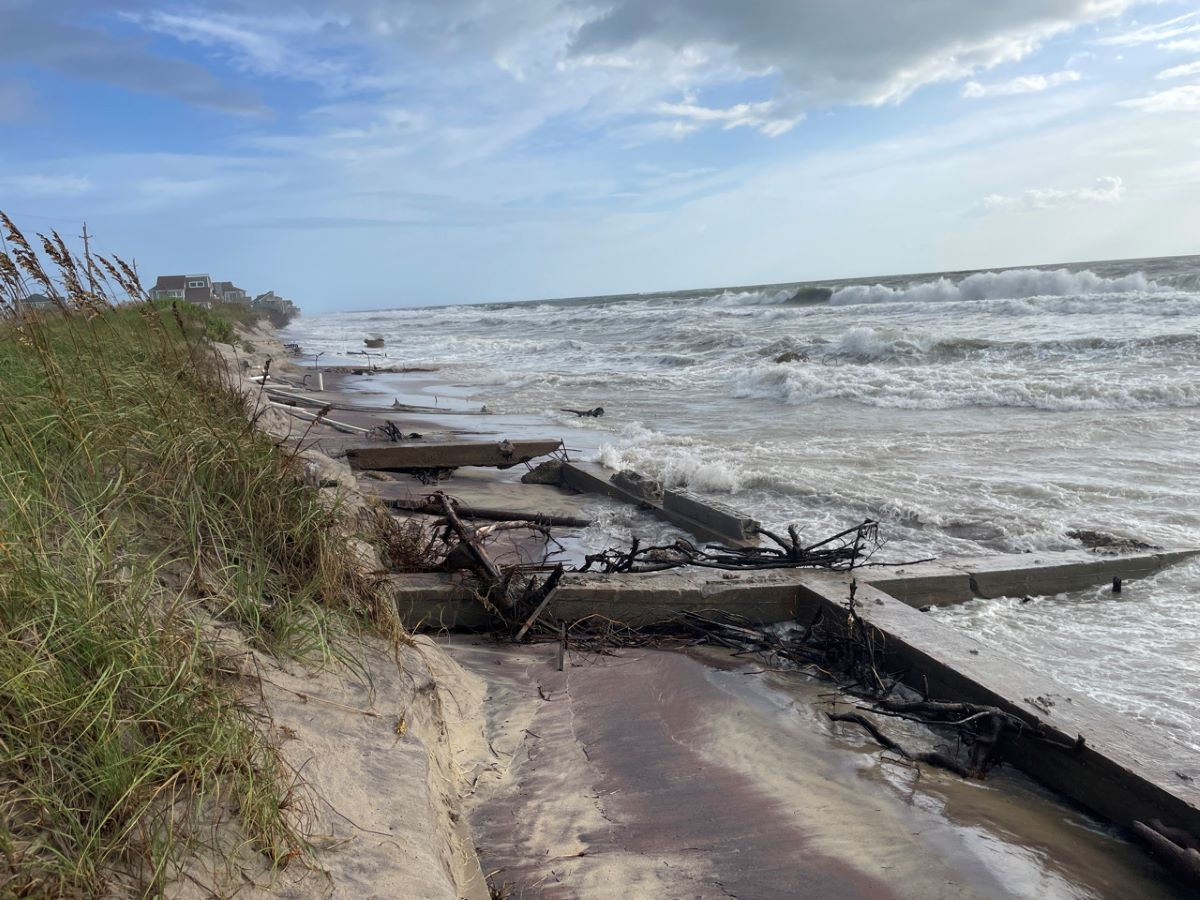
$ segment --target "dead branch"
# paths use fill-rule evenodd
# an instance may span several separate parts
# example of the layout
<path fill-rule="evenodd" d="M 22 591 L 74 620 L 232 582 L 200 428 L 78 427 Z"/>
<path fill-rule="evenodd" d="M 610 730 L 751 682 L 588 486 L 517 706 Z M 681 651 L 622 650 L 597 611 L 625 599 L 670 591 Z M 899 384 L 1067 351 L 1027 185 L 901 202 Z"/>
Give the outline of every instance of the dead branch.
<path fill-rule="evenodd" d="M 669 545 L 640 547 L 636 538 L 627 551 L 614 548 L 586 556 L 582 571 L 589 571 L 594 565 L 600 572 L 651 572 L 684 566 L 747 571 L 784 568 L 813 567 L 847 571 L 862 565 L 883 545 L 876 521 L 866 521 L 808 546 L 802 545 L 797 527 L 790 525 L 787 539 L 760 527 L 757 532 L 778 546 L 732 547 L 713 544 L 701 549 L 682 538 Z"/>
<path fill-rule="evenodd" d="M 523 512 L 503 509 L 468 506 L 455 498 L 450 498 L 460 518 L 512 522 L 532 522 L 542 526 L 583 528 L 592 525 L 592 520 L 573 516 Z M 432 515 L 442 515 L 441 502 L 434 499 L 437 495 L 433 495 L 422 499 L 388 499 L 383 502 L 390 508 Z"/>
<path fill-rule="evenodd" d="M 1160 831 L 1161 824 L 1156 820 L 1152 823 L 1157 827 L 1150 827 L 1140 821 L 1133 821 L 1132 829 L 1136 836 L 1146 844 L 1153 855 L 1193 887 L 1200 888 L 1200 853 L 1195 849 L 1182 846 Z"/>
<path fill-rule="evenodd" d="M 905 758 L 915 762 L 921 762 L 950 771 L 964 778 L 972 777 L 973 773 L 952 758 L 938 751 L 910 751 L 884 734 L 876 725 L 862 715 L 854 713 L 827 713 L 827 717 L 832 721 L 851 722 L 861 726 L 883 747 L 896 753 Z"/>

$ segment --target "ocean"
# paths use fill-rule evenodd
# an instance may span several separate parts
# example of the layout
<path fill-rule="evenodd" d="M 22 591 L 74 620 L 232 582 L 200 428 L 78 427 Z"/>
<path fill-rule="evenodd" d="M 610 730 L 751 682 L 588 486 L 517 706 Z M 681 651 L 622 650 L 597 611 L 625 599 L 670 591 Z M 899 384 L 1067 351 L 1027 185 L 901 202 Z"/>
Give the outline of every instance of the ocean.
<path fill-rule="evenodd" d="M 614 468 L 629 467 L 745 509 L 771 528 L 796 523 L 805 537 L 820 538 L 869 517 L 878 520 L 887 543 L 877 558 L 897 560 L 1077 548 L 1071 530 L 1096 529 L 1170 548 L 1200 546 L 1200 256 L 571 299 L 304 316 L 283 337 L 334 357 L 361 349 L 364 336 L 384 336 L 390 363 L 435 367 L 441 404 L 490 409 L 515 430 L 554 426 L 570 445 Z M 1046 598 L 982 600 L 931 613 L 1165 734 L 1193 753 L 1200 742 L 1200 562 L 1178 566 L 1114 595 L 1107 588 Z M 602 549 L 658 524 L 606 508 L 582 538 L 586 549 Z M 598 407 L 606 414 L 590 420 L 560 410 Z"/>

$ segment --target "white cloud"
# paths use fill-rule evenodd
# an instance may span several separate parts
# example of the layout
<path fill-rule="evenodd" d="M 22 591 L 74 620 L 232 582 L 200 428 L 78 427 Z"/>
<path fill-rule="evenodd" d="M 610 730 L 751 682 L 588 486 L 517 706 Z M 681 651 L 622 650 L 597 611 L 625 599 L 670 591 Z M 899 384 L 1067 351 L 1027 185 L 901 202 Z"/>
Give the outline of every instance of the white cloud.
<path fill-rule="evenodd" d="M 302 44 L 321 34 L 326 27 L 337 21 L 326 16 L 300 13 L 275 15 L 268 18 L 229 14 L 184 14 L 153 10 L 145 13 L 125 12 L 122 17 L 148 31 L 168 36 L 176 40 L 224 50 L 240 68 L 260 74 L 316 81 L 328 80 L 341 81 L 346 78 L 346 67 L 337 60 L 303 51 Z"/>
<path fill-rule="evenodd" d="M 93 187 L 92 182 L 86 177 L 75 175 L 53 175 L 27 174 L 0 177 L 0 188 L 21 195 L 41 197 L 67 197 L 78 196 L 90 192 Z"/>
<path fill-rule="evenodd" d="M 1191 52 L 1200 52 L 1200 38 L 1185 39 L 1170 41 L 1160 45 L 1160 48 L 1168 51 Z"/>
<path fill-rule="evenodd" d="M 1099 178 L 1090 186 L 1071 189 L 1045 188 L 1031 188 L 1015 195 L 990 194 L 980 202 L 984 211 L 1010 210 L 1043 210 L 1066 206 L 1096 203 L 1112 203 L 1123 199 L 1125 190 L 1122 178 L 1115 176 L 1104 176 Z"/>
<path fill-rule="evenodd" d="M 1169 79 L 1200 74 L 1200 60 L 1192 63 L 1175 66 L 1159 72 L 1156 77 L 1158 79 Z"/>
<path fill-rule="evenodd" d="M 1183 35 L 1200 33 L 1200 11 L 1185 14 L 1163 22 L 1142 26 L 1120 34 L 1100 38 L 1099 43 L 1114 46 L 1134 46 L 1152 43 L 1160 44 Z"/>
<path fill-rule="evenodd" d="M 1040 74 L 1021 76 L 1005 82 L 994 83 L 986 85 L 976 81 L 969 81 L 963 86 L 962 95 L 967 98 L 975 99 L 1041 92 L 1063 84 L 1080 81 L 1081 76 L 1078 71 L 1068 69 L 1044 75 Z"/>
<path fill-rule="evenodd" d="M 1030 56 L 1049 39 L 1119 14 L 1143 0 L 1015 0 L 977 5 L 955 0 L 804 2 L 764 0 L 748 4 L 715 3 L 710 0 L 528 0 L 518 5 L 481 0 L 339 0 L 224 0 L 217 11 L 125 0 L 126 18 L 146 31 L 202 46 L 209 54 L 253 73 L 313 81 L 332 93 L 382 93 L 429 98 L 429 109 L 445 110 L 455 102 L 475 104 L 471 118 L 476 123 L 504 102 L 520 106 L 527 131 L 566 112 L 594 122 L 636 117 L 682 93 L 702 96 L 705 89 L 764 78 L 774 93 L 770 122 L 740 122 L 767 135 L 781 134 L 812 110 L 847 105 L 895 105 L 926 85 L 960 80 Z M 1045 90 L 1047 86 L 1019 80 L 1012 92 Z M 681 116 L 680 122 L 698 124 L 695 116 Z"/>
<path fill-rule="evenodd" d="M 1143 97 L 1122 101 L 1119 105 L 1152 113 L 1191 111 L 1200 110 L 1200 84 L 1189 84 L 1154 93 Z"/>
<path fill-rule="evenodd" d="M 712 108 L 697 104 L 692 97 L 678 103 L 659 103 L 655 109 L 658 114 L 684 121 L 683 125 L 693 124 L 698 127 L 707 124 L 717 124 L 726 130 L 742 127 L 753 128 L 770 137 L 775 137 L 787 132 L 799 122 L 802 116 L 781 117 L 774 115 L 778 105 L 773 101 L 737 104 L 727 108 Z"/>

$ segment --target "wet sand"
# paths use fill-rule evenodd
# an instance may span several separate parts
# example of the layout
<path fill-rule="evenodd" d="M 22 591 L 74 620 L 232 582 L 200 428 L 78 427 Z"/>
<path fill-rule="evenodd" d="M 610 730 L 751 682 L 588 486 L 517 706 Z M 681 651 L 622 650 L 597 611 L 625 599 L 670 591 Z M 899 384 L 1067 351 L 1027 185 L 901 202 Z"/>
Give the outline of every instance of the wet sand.
<path fill-rule="evenodd" d="M 497 760 L 477 776 L 470 821 L 485 871 L 514 898 L 801 897 L 844 898 L 1183 897 L 1141 851 L 1014 772 L 1000 771 L 984 782 L 967 782 L 943 773 L 882 761 L 877 746 L 824 718 L 829 686 L 797 674 L 774 674 L 719 654 L 700 659 L 682 653 L 632 649 L 611 657 L 571 654 L 564 673 L 555 670 L 553 645 L 514 648 L 450 639 L 447 649 L 459 663 L 488 682 L 488 735 Z"/>

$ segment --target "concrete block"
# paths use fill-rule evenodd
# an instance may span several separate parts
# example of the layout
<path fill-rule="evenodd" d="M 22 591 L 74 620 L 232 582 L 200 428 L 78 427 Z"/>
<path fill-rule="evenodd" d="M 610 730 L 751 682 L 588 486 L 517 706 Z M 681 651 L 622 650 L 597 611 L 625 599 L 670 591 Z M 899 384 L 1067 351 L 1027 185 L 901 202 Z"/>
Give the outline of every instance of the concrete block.
<path fill-rule="evenodd" d="M 1049 595 L 1100 586 L 1116 577 L 1126 580 L 1149 576 L 1167 565 L 1196 555 L 1197 550 L 1151 552 L 1121 556 L 1102 556 L 1084 551 L 1053 552 L 980 558 L 976 560 L 954 560 L 952 566 L 969 574 L 973 596 L 988 598 L 1006 596 Z"/>
<path fill-rule="evenodd" d="M 664 491 L 662 485 L 659 481 L 645 477 L 633 470 L 626 469 L 613 474 L 609 480 L 612 484 L 633 495 L 641 498 L 644 502 L 659 506 L 663 504 Z"/>
<path fill-rule="evenodd" d="M 719 536 L 735 542 L 758 542 L 755 533 L 760 524 L 744 513 L 730 506 L 704 498 L 683 490 L 665 490 L 663 494 L 662 507 L 667 514 L 682 517 Z"/>
<path fill-rule="evenodd" d="M 911 606 L 917 607 L 953 605 L 973 599 L 969 575 L 965 572 L 952 566 L 935 563 L 923 563 L 909 566 L 859 569 L 859 581 L 877 587 Z"/>

